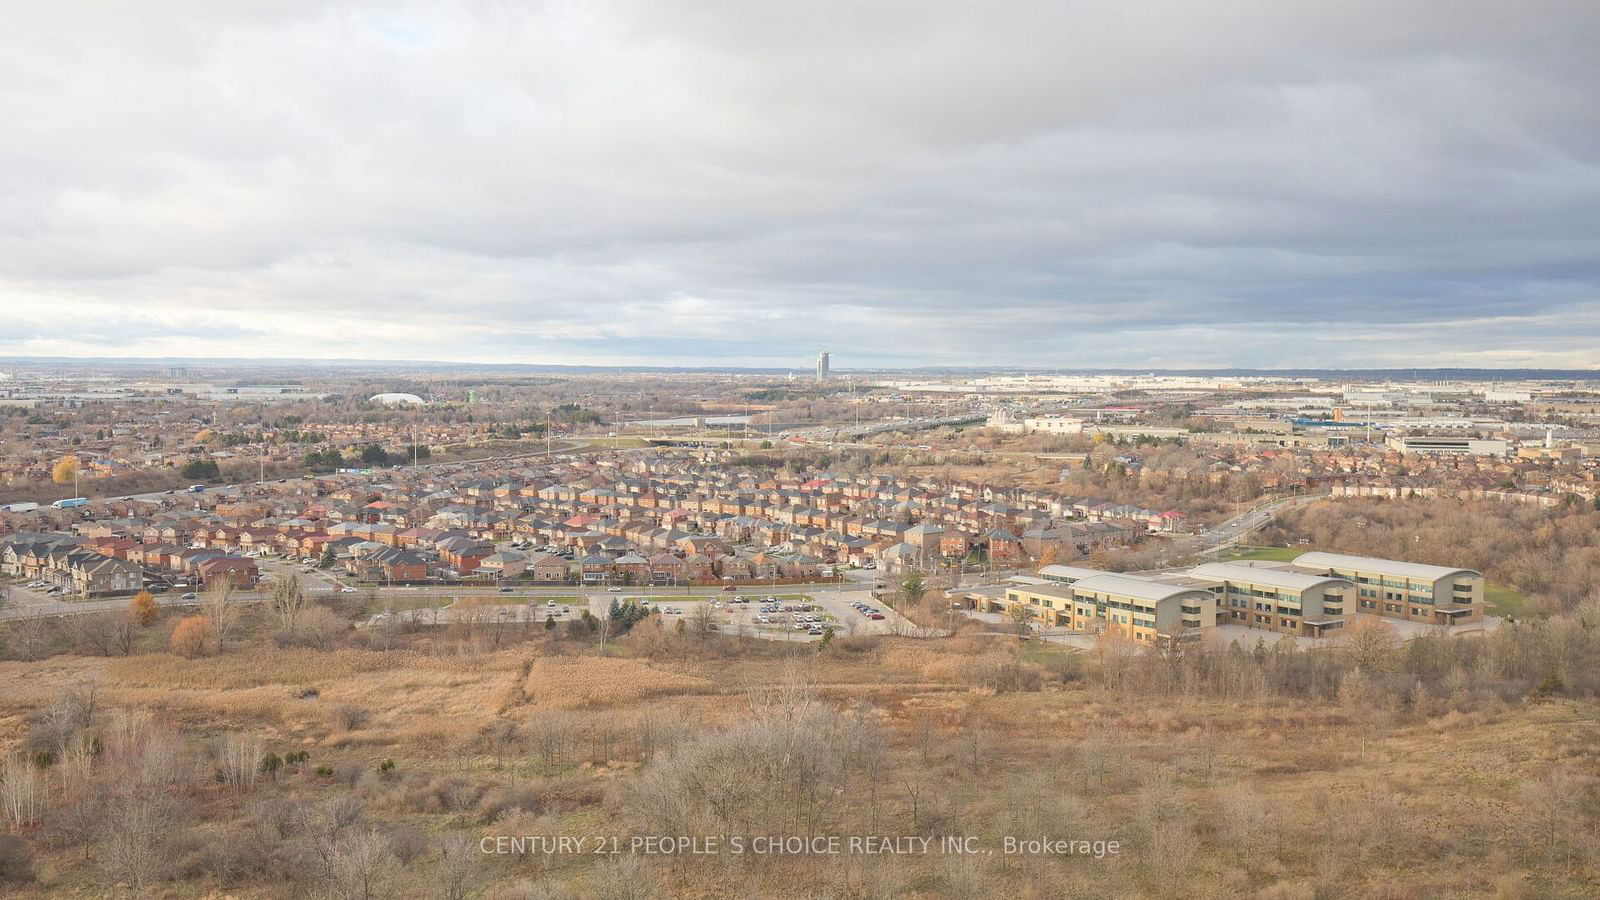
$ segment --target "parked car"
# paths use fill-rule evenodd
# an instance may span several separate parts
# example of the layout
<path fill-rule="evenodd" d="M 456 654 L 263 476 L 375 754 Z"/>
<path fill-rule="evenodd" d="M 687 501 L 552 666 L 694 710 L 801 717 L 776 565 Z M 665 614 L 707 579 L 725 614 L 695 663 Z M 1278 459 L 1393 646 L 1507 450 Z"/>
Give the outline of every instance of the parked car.
<path fill-rule="evenodd" d="M 514 589 L 509 586 L 504 586 L 499 588 L 499 593 L 512 593 Z"/>
<path fill-rule="evenodd" d="M 181 599 L 185 601 L 198 599 L 196 593 L 192 592 L 188 592 L 181 595 Z"/>

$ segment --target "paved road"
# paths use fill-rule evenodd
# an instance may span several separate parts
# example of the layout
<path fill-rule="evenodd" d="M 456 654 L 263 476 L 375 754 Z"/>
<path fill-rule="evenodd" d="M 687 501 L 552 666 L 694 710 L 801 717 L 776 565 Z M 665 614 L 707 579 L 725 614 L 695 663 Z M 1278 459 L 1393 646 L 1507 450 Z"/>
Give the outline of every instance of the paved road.
<path fill-rule="evenodd" d="M 1318 493 L 1291 496 L 1260 505 L 1225 522 L 1204 531 L 1199 536 L 1202 552 L 1209 552 L 1237 542 L 1246 536 L 1264 527 L 1271 522 L 1275 514 L 1281 510 L 1323 499 L 1328 495 Z"/>

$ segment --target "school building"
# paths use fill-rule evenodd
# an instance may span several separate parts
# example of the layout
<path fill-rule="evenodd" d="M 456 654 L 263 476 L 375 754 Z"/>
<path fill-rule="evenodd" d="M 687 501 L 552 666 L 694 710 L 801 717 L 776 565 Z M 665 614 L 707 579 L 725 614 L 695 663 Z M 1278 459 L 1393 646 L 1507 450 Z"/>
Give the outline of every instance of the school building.
<path fill-rule="evenodd" d="M 1016 577 L 1003 587 L 968 592 L 965 597 L 979 610 L 1008 614 L 1020 609 L 1028 621 L 1090 634 L 1118 630 L 1139 641 L 1198 639 L 1216 625 L 1230 624 L 1307 637 L 1323 637 L 1347 626 L 1357 613 L 1451 626 L 1483 619 L 1483 577 L 1474 570 L 1311 551 L 1289 562 L 1241 561 L 1202 564 L 1184 572 L 1149 575 L 1105 572 L 1081 567 L 1054 565 L 1041 568 L 1036 576 Z"/>

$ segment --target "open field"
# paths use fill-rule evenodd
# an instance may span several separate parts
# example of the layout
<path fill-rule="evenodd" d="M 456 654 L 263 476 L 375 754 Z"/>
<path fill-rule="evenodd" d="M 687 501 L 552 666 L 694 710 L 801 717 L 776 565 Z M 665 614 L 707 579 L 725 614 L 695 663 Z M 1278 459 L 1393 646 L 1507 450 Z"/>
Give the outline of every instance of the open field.
<path fill-rule="evenodd" d="M 1362 675 L 1341 654 L 1201 653 L 1175 661 L 1110 642 L 1084 653 L 1007 637 L 837 636 L 827 647 L 694 632 L 690 618 L 654 616 L 606 638 L 574 625 L 340 629 L 315 646 L 294 646 L 264 609 L 248 609 L 222 651 L 185 659 L 164 649 L 172 617 L 140 632 L 129 656 L 61 653 L 31 662 L 0 662 L 0 752 L 13 786 L 38 776 L 38 809 L 13 813 L 9 897 L 95 896 L 119 882 L 152 896 L 597 897 L 1371 896 L 1585 896 L 1594 893 L 1600 735 L 1588 665 L 1600 652 L 1588 631 L 1551 633 L 1573 666 L 1558 684 L 1545 677 L 1535 633 L 1508 628 L 1489 636 L 1369 647 Z M 817 853 L 733 853 L 728 838 L 757 835 L 836 836 L 842 849 Z M 912 839 L 958 836 L 974 852 L 955 854 L 915 844 L 895 855 L 850 850 L 849 838 L 867 835 Z M 606 852 L 564 853 L 552 847 L 490 853 L 509 835 L 605 838 Z M 668 854 L 633 842 L 651 834 L 722 838 L 720 849 Z M 1089 840 L 1082 852 L 1006 851 L 1008 838 Z M 111 855 L 127 826 L 144 836 L 136 849 Z M 152 794 L 116 790 L 143 778 L 168 786 Z M 84 757 L 76 748 L 91 735 L 104 752 Z M 1451 673 L 1503 671 L 1495 680 Z"/>

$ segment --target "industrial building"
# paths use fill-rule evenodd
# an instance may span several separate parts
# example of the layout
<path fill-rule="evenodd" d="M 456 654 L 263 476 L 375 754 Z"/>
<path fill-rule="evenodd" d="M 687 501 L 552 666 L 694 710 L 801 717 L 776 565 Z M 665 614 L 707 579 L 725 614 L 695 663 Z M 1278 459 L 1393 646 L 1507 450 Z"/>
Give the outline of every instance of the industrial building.
<path fill-rule="evenodd" d="M 1391 435 L 1387 440 L 1388 447 L 1405 455 L 1428 454 L 1489 456 L 1505 456 L 1509 450 L 1509 442 L 1499 439 L 1483 439 L 1462 435 Z"/>

